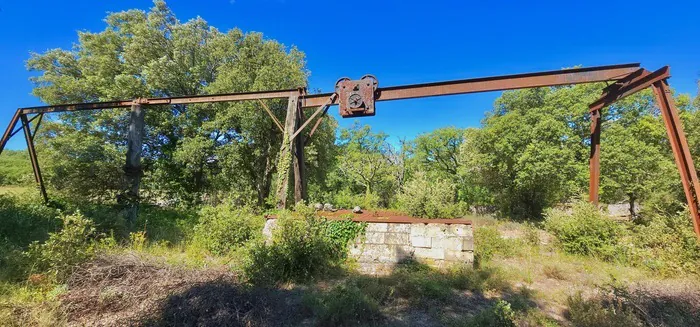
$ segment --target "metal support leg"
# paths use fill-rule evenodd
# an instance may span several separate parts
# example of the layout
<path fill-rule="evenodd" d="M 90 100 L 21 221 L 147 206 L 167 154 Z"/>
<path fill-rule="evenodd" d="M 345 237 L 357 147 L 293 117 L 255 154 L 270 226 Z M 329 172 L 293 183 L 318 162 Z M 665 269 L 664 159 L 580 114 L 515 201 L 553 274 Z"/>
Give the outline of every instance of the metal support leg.
<path fill-rule="evenodd" d="M 30 127 L 29 122 L 26 115 L 21 115 L 21 118 L 28 150 L 30 157 L 31 162 L 36 183 L 39 185 L 41 194 L 43 199 L 45 203 L 48 203 L 48 198 L 43 180 L 40 169 L 34 145 L 33 138 Z"/>
<path fill-rule="evenodd" d="M 306 199 L 306 187 L 304 153 L 304 134 L 300 134 L 293 140 L 294 154 L 294 179 L 295 185 L 294 192 L 295 204 Z M 297 114 L 295 126 L 295 129 L 299 127 L 304 120 L 303 110 L 300 104 L 297 108 Z"/>
<path fill-rule="evenodd" d="M 600 169 L 600 145 L 601 123 L 601 114 L 600 110 L 591 111 L 591 149 L 589 163 L 589 172 L 590 176 L 589 187 L 589 201 L 598 207 L 599 195 Z"/>
<path fill-rule="evenodd" d="M 655 93 L 673 152 L 676 164 L 679 170 L 682 183 L 696 234 L 700 240 L 700 207 L 698 203 L 698 190 L 700 190 L 700 185 L 685 135 L 670 89 L 666 80 L 662 80 L 654 83 L 652 87 Z"/>
<path fill-rule="evenodd" d="M 0 141 L 0 154 L 1 154 L 10 138 L 12 137 L 14 128 L 15 128 L 16 124 L 19 120 L 20 112 L 21 111 L 17 110 L 14 115 L 9 124 Z"/>

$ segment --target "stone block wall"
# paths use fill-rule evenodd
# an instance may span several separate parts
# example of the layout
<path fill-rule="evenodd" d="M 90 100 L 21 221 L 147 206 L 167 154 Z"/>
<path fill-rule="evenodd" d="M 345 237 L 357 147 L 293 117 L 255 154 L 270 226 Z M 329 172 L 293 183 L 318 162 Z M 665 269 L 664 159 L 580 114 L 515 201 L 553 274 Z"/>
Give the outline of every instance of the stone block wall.
<path fill-rule="evenodd" d="M 474 259 L 473 230 L 471 224 L 463 223 L 456 224 L 436 223 L 408 223 L 368 222 L 364 235 L 360 235 L 349 247 L 349 256 L 357 261 L 359 272 L 374 275 L 383 275 L 391 273 L 396 266 L 406 261 L 413 260 L 437 268 L 441 268 L 455 264 L 473 264 Z M 263 232 L 267 238 L 276 224 L 276 219 L 268 219 Z"/>
<path fill-rule="evenodd" d="M 454 264 L 473 264 L 474 258 L 473 232 L 471 224 L 413 223 L 368 223 L 365 234 L 358 237 L 349 249 L 349 256 L 358 262 L 358 270 L 363 273 L 378 275 L 388 274 L 400 263 L 411 259 L 437 268 L 441 268 Z"/>

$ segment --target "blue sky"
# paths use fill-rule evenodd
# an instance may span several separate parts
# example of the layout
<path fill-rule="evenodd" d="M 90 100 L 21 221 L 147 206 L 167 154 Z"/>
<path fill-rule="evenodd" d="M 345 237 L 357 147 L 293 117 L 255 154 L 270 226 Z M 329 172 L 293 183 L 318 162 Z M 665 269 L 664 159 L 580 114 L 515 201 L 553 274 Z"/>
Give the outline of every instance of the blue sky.
<path fill-rule="evenodd" d="M 557 69 L 579 65 L 589 66 L 636 62 L 651 70 L 670 64 L 672 73 L 671 84 L 678 91 L 695 95 L 700 74 L 700 1 L 692 0 L 663 3 L 648 1 L 543 1 L 528 5 L 523 1 L 370 1 L 222 0 L 178 1 L 172 0 L 167 2 L 182 22 L 199 15 L 221 31 L 236 27 L 246 31 L 258 31 L 287 45 L 295 45 L 306 53 L 310 72 L 310 88 L 331 91 L 336 80 L 344 76 L 356 78 L 368 73 L 375 74 L 383 86 Z M 30 94 L 32 87 L 23 64 L 31 51 L 42 52 L 51 48 L 70 48 L 80 30 L 97 31 L 104 29 L 103 19 L 106 13 L 134 8 L 149 9 L 152 4 L 150 0 L 94 1 L 16 1 L 0 0 L 0 128 L 4 129 L 16 108 L 42 104 Z M 394 139 L 413 136 L 442 126 L 476 127 L 499 93 L 487 93 L 378 103 L 377 116 L 361 121 L 387 133 Z M 17 136 L 7 147 L 16 149 L 24 147 L 24 140 Z M 340 120 L 341 126 L 350 126 L 353 120 Z"/>

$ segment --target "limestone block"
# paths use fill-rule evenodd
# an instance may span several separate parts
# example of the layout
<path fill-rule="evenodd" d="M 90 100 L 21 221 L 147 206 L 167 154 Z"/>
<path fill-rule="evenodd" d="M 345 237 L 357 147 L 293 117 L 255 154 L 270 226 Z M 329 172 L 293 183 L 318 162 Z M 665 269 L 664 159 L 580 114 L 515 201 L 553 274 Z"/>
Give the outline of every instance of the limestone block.
<path fill-rule="evenodd" d="M 432 238 L 420 235 L 411 235 L 410 242 L 411 240 L 411 245 L 414 247 L 426 248 L 430 248 L 432 245 Z"/>
<path fill-rule="evenodd" d="M 388 232 L 399 233 L 410 233 L 411 231 L 411 224 L 403 224 L 392 223 L 388 224 Z"/>
<path fill-rule="evenodd" d="M 467 251 L 461 251 L 445 250 L 445 259 L 446 261 L 462 263 L 470 263 L 474 261 L 474 256 L 473 252 Z"/>
<path fill-rule="evenodd" d="M 432 238 L 432 243 L 434 248 L 440 248 L 448 250 L 462 251 L 463 243 L 463 239 L 460 237 L 450 237 L 436 238 Z"/>
<path fill-rule="evenodd" d="M 388 230 L 388 223 L 368 223 L 366 228 L 366 232 L 387 232 Z"/>
<path fill-rule="evenodd" d="M 448 231 L 451 234 L 455 236 L 473 236 L 472 229 L 471 225 L 459 224 L 454 224 L 449 226 Z"/>
<path fill-rule="evenodd" d="M 409 234 L 407 233 L 384 233 L 384 243 L 386 244 L 401 245 L 409 245 L 410 243 Z"/>
<path fill-rule="evenodd" d="M 384 244 L 385 242 L 385 237 L 386 233 L 380 232 L 372 232 L 366 231 L 365 236 L 363 243 L 368 244 Z"/>
<path fill-rule="evenodd" d="M 445 235 L 445 232 L 447 228 L 447 225 L 443 224 L 429 223 L 431 224 L 427 224 L 426 230 L 426 234 L 424 235 L 431 237 L 441 237 Z"/>
<path fill-rule="evenodd" d="M 264 227 L 262 233 L 266 242 L 270 242 L 272 238 L 272 233 L 275 228 L 276 228 L 277 224 L 277 219 L 268 219 L 266 222 Z"/>
<path fill-rule="evenodd" d="M 445 258 L 445 250 L 438 248 L 415 248 L 414 256 L 417 258 L 433 259 L 440 260 L 444 260 Z"/>
<path fill-rule="evenodd" d="M 426 235 L 427 227 L 427 225 L 425 224 L 420 223 L 418 224 L 410 224 L 410 233 L 412 236 L 415 235 L 423 236 Z"/>
<path fill-rule="evenodd" d="M 357 258 L 361 256 L 362 255 L 364 246 L 356 244 L 356 245 L 349 246 L 348 253 L 349 256 L 352 257 Z"/>
<path fill-rule="evenodd" d="M 358 258 L 358 262 L 374 262 L 391 263 L 395 263 L 399 261 L 398 253 L 396 245 L 372 244 L 365 244 L 363 254 Z"/>
<path fill-rule="evenodd" d="M 474 251 L 474 241 L 473 237 L 466 237 L 462 238 L 462 251 Z"/>

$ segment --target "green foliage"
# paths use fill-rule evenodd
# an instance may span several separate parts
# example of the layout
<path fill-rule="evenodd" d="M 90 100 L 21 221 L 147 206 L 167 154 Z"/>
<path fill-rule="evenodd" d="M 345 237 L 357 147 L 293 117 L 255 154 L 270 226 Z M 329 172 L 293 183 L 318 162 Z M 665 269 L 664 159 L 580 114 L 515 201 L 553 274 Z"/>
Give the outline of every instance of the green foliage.
<path fill-rule="evenodd" d="M 318 320 L 316 321 L 319 326 L 348 326 L 365 325 L 381 318 L 379 303 L 371 295 L 366 293 L 355 285 L 351 284 L 342 284 L 335 287 L 328 292 L 314 297 L 307 300 L 311 305 L 313 311 Z"/>
<path fill-rule="evenodd" d="M 338 268 L 345 255 L 339 252 L 334 241 L 328 236 L 324 220 L 316 217 L 313 209 L 301 204 L 297 204 L 295 213 L 287 212 L 282 212 L 269 242 L 257 241 L 250 246 L 243 270 L 250 281 L 256 284 L 272 284 L 293 281 L 305 281 L 322 276 Z"/>
<path fill-rule="evenodd" d="M 33 181 L 32 169 L 31 167 L 29 157 L 26 151 L 22 151 L 4 150 L 2 156 L 0 156 L 0 185 L 30 185 Z"/>
<path fill-rule="evenodd" d="M 695 234 L 687 211 L 681 211 L 675 214 L 655 214 L 644 219 L 648 222 L 632 226 L 629 239 L 632 246 L 625 248 L 632 264 L 641 266 L 666 276 L 677 276 L 681 274 L 700 274 L 700 241 Z"/>
<path fill-rule="evenodd" d="M 545 217 L 545 228 L 550 232 L 555 235 L 564 251 L 571 254 L 588 255 L 599 257 L 605 260 L 611 260 L 620 259 L 616 246 L 623 235 L 624 231 L 620 224 L 612 220 L 601 212 L 594 206 L 588 202 L 578 201 L 573 206 L 570 212 L 560 209 L 551 209 L 546 212 Z"/>
<path fill-rule="evenodd" d="M 364 209 L 378 208 L 381 200 L 379 196 L 375 193 L 355 193 L 348 189 L 343 189 L 333 195 L 331 202 L 336 208 L 354 208 L 355 206 L 359 206 Z"/>
<path fill-rule="evenodd" d="M 61 230 L 57 232 L 49 234 L 49 238 L 43 243 L 36 242 L 30 245 L 28 255 L 34 263 L 34 270 L 41 272 L 46 272 L 60 281 L 66 279 L 75 266 L 94 257 L 98 248 L 97 239 L 99 235 L 97 234 L 93 223 L 82 215 L 80 212 L 70 215 L 63 214 L 58 217 L 63 222 L 63 226 Z"/>
<path fill-rule="evenodd" d="M 488 326 L 501 327 L 515 327 L 515 312 L 511 308 L 511 304 L 503 300 L 499 300 L 498 302 L 489 308 L 482 311 L 474 317 L 466 324 L 467 326 L 484 327 Z"/>
<path fill-rule="evenodd" d="M 413 216 L 428 218 L 451 218 L 458 217 L 464 214 L 465 209 L 457 203 L 455 198 L 456 192 L 456 185 L 448 180 L 429 178 L 424 172 L 417 172 L 413 178 L 404 185 L 402 191 L 398 196 L 398 205 L 400 209 Z"/>
<path fill-rule="evenodd" d="M 627 327 L 644 326 L 643 322 L 635 316 L 632 310 L 621 305 L 621 303 L 614 301 L 605 301 L 599 298 L 584 299 L 580 292 L 575 295 L 569 297 L 568 302 L 569 307 L 568 312 L 569 319 L 575 326 L 586 327 Z"/>
<path fill-rule="evenodd" d="M 500 236 L 499 232 L 495 227 L 489 226 L 480 226 L 475 229 L 474 234 L 475 260 L 475 265 L 481 265 L 491 260 L 496 255 L 502 255 L 511 254 L 516 250 L 513 241 L 504 239 Z"/>
<path fill-rule="evenodd" d="M 199 214 L 199 222 L 194 228 L 193 243 L 200 246 L 217 255 L 224 255 L 260 234 L 264 223 L 264 219 L 254 213 L 251 209 L 243 208 L 236 208 L 227 204 L 223 204 L 215 207 L 204 207 Z"/>
<path fill-rule="evenodd" d="M 0 195 L 0 217 L 2 217 L 2 222 L 0 225 L 0 240 L 19 247 L 23 247 L 35 241 L 44 241 L 48 236 L 49 232 L 53 231 L 60 226 L 60 221 L 56 219 L 58 212 L 57 210 L 43 205 L 38 197 L 27 194 L 19 195 Z"/>
<path fill-rule="evenodd" d="M 354 222 L 348 218 L 347 220 L 334 220 L 326 221 L 323 225 L 325 229 L 324 233 L 328 238 L 335 248 L 335 250 L 339 256 L 344 257 L 347 252 L 347 248 L 350 242 L 356 239 L 358 236 L 363 235 L 368 223 L 360 223 Z"/>

